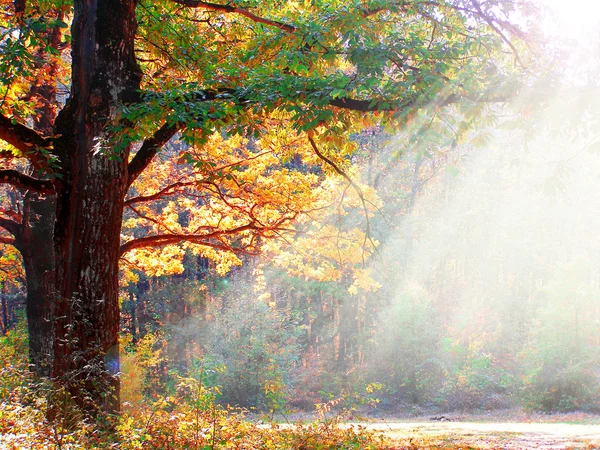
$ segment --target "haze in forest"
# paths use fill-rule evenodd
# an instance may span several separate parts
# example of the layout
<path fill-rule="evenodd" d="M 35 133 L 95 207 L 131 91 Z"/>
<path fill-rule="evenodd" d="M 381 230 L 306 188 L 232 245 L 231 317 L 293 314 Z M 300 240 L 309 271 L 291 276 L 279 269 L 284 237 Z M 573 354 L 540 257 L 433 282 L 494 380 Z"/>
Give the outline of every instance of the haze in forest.
<path fill-rule="evenodd" d="M 576 317 L 595 325 L 595 341 L 599 336 L 598 269 L 600 261 L 600 206 L 597 197 L 600 187 L 598 143 L 585 134 L 552 132 L 552 123 L 536 127 L 531 137 L 523 130 L 494 130 L 486 148 L 458 150 L 454 157 L 461 161 L 460 168 L 453 165 L 425 190 L 410 216 L 405 218 L 380 249 L 382 282 L 393 283 L 392 292 L 408 292 L 426 302 L 435 297 L 452 311 L 450 321 L 458 328 L 472 327 L 483 335 L 510 326 L 501 320 L 532 313 L 528 326 L 546 320 L 537 313 L 548 312 L 542 307 L 564 308 L 555 323 L 562 334 L 575 333 Z M 395 266 L 400 273 L 390 277 L 386 271 Z M 399 293 L 393 302 L 403 302 L 404 297 Z"/>

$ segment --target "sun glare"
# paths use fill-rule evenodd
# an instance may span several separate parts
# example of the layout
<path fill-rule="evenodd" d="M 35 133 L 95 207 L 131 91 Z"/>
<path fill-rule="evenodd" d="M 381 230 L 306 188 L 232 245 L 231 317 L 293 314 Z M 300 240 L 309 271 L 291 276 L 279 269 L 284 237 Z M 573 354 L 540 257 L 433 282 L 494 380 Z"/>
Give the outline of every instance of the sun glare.
<path fill-rule="evenodd" d="M 547 34 L 568 39 L 600 39 L 600 2 L 596 0 L 573 0 L 569 1 L 561 0 L 539 0 L 540 4 L 547 12 L 543 27 Z"/>

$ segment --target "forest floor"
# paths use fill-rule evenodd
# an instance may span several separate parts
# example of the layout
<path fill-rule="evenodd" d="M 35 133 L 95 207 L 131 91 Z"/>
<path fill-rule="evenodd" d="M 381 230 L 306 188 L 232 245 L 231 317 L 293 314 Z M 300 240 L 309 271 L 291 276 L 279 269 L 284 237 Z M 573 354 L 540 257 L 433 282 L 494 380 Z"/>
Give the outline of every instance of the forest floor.
<path fill-rule="evenodd" d="M 354 427 L 360 426 L 372 431 L 380 432 L 393 439 L 403 446 L 418 448 L 479 449 L 504 449 L 513 450 L 540 449 L 547 450 L 570 449 L 600 449 L 600 416 L 582 413 L 552 414 L 527 413 L 520 411 L 509 410 L 480 414 L 466 414 L 456 413 L 424 415 L 408 417 L 401 414 L 364 420 L 362 418 L 345 422 L 345 426 Z"/>
<path fill-rule="evenodd" d="M 600 425 L 561 423 L 488 422 L 394 422 L 390 421 L 378 422 L 363 424 L 367 429 L 379 431 L 405 445 L 413 444 L 419 448 L 426 446 L 441 448 L 514 449 L 543 449 L 547 450 L 564 449 L 585 449 L 600 448 Z"/>

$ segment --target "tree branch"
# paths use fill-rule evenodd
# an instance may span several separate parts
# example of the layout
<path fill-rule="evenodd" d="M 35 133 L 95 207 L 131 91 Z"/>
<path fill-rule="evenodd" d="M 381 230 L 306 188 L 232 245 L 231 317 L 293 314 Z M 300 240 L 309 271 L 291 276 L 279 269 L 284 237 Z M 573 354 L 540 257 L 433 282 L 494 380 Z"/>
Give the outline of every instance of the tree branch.
<path fill-rule="evenodd" d="M 296 31 L 296 27 L 291 25 L 258 16 L 248 10 L 230 5 L 225 5 L 217 4 L 196 0 L 171 0 L 176 3 L 187 7 L 200 8 L 228 13 L 236 13 L 248 18 L 252 21 L 275 27 L 284 31 L 292 33 Z"/>
<path fill-rule="evenodd" d="M 22 225 L 17 222 L 13 220 L 5 218 L 0 217 L 0 227 L 4 228 L 7 232 L 9 232 L 12 236 L 16 238 L 20 235 L 21 226 Z"/>
<path fill-rule="evenodd" d="M 127 186 L 129 187 L 149 165 L 159 150 L 176 134 L 180 127 L 179 124 L 165 124 L 150 138 L 145 140 L 141 147 L 128 165 L 128 182 Z"/>
<path fill-rule="evenodd" d="M 403 104 L 395 104 L 389 101 L 373 99 L 369 100 L 361 100 L 349 98 L 336 98 L 329 101 L 330 105 L 335 107 L 362 112 L 389 111 L 397 111 L 397 110 L 419 106 L 418 101 L 414 100 Z M 451 94 L 445 97 L 440 97 L 432 101 L 431 104 L 441 107 L 456 103 L 468 101 L 479 103 L 502 103 L 510 100 L 510 95 L 498 95 L 498 96 L 483 94 L 459 95 L 455 94 Z"/>
<path fill-rule="evenodd" d="M 140 148 L 128 165 L 128 188 L 150 164 L 157 153 L 179 130 L 186 126 L 182 123 L 171 124 L 166 123 L 157 130 L 152 137 L 145 140 Z M 411 100 L 410 102 L 397 104 L 383 99 L 370 99 L 362 100 L 350 98 L 329 99 L 329 105 L 336 107 L 362 112 L 393 111 L 419 106 L 417 100 Z M 188 101 L 198 100 L 202 102 L 219 99 L 235 101 L 239 104 L 248 105 L 253 102 L 244 96 L 244 89 L 224 88 L 215 90 L 204 90 L 190 93 L 187 97 Z M 486 94 L 463 96 L 452 94 L 445 97 L 441 97 L 431 102 L 437 106 L 444 106 L 462 101 L 487 102 L 504 102 L 509 99 L 508 95 L 500 96 L 491 96 Z M 131 204 L 141 201 L 153 200 L 155 198 L 140 198 L 136 202 L 132 199 L 127 202 Z M 163 195 L 162 192 L 156 195 Z"/>
<path fill-rule="evenodd" d="M 234 249 L 227 245 L 222 243 L 211 243 L 210 240 L 224 236 L 236 234 L 248 230 L 256 230 L 257 226 L 252 223 L 235 228 L 226 230 L 216 230 L 212 232 L 204 234 L 167 234 L 148 236 L 134 239 L 121 245 L 120 252 L 121 256 L 130 251 L 139 248 L 154 248 L 184 242 L 188 242 L 230 251 L 234 251 Z"/>
<path fill-rule="evenodd" d="M 518 50 L 516 48 L 508 38 L 504 34 L 494 23 L 492 18 L 491 18 L 486 14 L 482 11 L 481 6 L 477 0 L 472 0 L 472 3 L 476 8 L 480 15 L 485 21 L 501 38 L 505 43 L 509 46 L 513 53 L 517 62 L 523 67 L 525 67 L 520 58 Z"/>
<path fill-rule="evenodd" d="M 367 240 L 369 240 L 375 249 L 376 246 L 372 239 L 370 231 L 370 226 L 369 213 L 364 195 L 361 188 L 353 181 L 351 177 L 347 174 L 338 166 L 332 160 L 327 157 L 320 151 L 313 138 L 309 134 L 308 140 L 316 155 L 334 169 L 334 171 L 347 180 L 349 183 L 355 190 L 361 201 L 363 208 L 365 217 L 366 225 L 365 239 L 363 245 L 363 265 L 365 262 L 365 245 Z"/>
<path fill-rule="evenodd" d="M 156 200 L 168 195 L 171 195 L 177 192 L 179 188 L 190 186 L 197 184 L 197 182 L 178 182 L 167 186 L 154 194 L 146 196 L 139 196 L 128 199 L 125 201 L 124 206 L 130 206 L 137 203 L 152 201 Z"/>
<path fill-rule="evenodd" d="M 14 153 L 10 152 L 12 151 L 5 150 L 4 151 L 0 151 L 0 159 L 14 159 L 15 157 Z"/>
<path fill-rule="evenodd" d="M 0 138 L 15 147 L 21 152 L 23 156 L 30 160 L 35 167 L 42 167 L 46 164 L 46 159 L 39 149 L 51 147 L 51 140 L 43 137 L 31 129 L 5 116 L 0 114 Z M 5 158 L 10 156 L 11 152 L 1 152 L 0 156 Z"/>
<path fill-rule="evenodd" d="M 21 173 L 15 170 L 8 169 L 6 170 L 0 170 L 0 184 L 9 184 L 19 188 L 44 193 L 50 193 L 54 191 L 54 183 L 50 180 L 41 180 Z"/>
<path fill-rule="evenodd" d="M 14 238 L 0 236 L 0 244 L 9 245 L 14 245 Z"/>
<path fill-rule="evenodd" d="M 128 165 L 128 188 L 133 183 L 152 161 L 154 157 L 163 146 L 181 129 L 185 127 L 185 123 L 177 123 L 172 124 L 166 123 L 149 138 L 144 141 L 141 147 Z M 234 100 L 241 104 L 246 101 L 241 97 L 236 97 L 241 91 L 229 88 L 221 88 L 223 89 L 197 91 L 186 94 L 187 101 L 198 101 L 203 102 L 220 99 L 227 100 Z"/>

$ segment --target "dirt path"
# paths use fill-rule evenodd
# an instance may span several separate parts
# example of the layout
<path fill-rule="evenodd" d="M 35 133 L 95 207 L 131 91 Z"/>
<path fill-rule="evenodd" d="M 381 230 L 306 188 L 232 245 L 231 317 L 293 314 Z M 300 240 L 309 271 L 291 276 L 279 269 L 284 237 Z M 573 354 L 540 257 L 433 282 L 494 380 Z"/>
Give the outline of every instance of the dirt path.
<path fill-rule="evenodd" d="M 372 430 L 382 431 L 387 435 L 404 443 L 417 442 L 439 447 L 450 446 L 466 446 L 485 449 L 543 449 L 548 450 L 576 448 L 595 448 L 600 449 L 600 425 L 567 424 L 561 423 L 545 423 L 489 422 L 485 423 L 471 422 L 374 422 L 367 424 L 361 424 Z"/>

